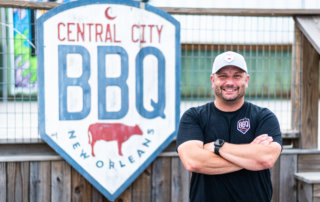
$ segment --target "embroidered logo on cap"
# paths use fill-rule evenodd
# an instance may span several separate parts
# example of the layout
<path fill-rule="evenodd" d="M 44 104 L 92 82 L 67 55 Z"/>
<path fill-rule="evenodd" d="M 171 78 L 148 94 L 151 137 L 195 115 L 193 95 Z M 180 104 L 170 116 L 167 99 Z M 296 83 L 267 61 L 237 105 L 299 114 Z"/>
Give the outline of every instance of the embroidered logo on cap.
<path fill-rule="evenodd" d="M 242 118 L 244 119 L 240 119 L 237 124 L 237 130 L 244 134 L 250 129 L 250 120 L 247 118 Z"/>
<path fill-rule="evenodd" d="M 233 61 L 234 57 L 235 56 L 231 53 L 226 53 L 225 57 L 225 61 L 230 63 L 231 62 Z"/>

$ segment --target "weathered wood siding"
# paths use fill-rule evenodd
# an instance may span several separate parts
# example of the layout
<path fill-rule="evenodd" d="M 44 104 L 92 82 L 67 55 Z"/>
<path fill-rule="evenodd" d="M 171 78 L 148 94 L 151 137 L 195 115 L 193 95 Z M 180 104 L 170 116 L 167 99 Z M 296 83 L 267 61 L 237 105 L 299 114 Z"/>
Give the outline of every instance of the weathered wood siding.
<path fill-rule="evenodd" d="M 109 201 L 64 160 L 54 160 L 52 161 L 36 161 L 14 162 L 0 162 L 0 201 L 10 201 L 41 202 L 45 201 L 60 202 L 81 202 L 90 202 Z M 116 201 L 128 201 L 147 202 L 151 201 L 176 202 L 183 202 L 188 201 L 189 185 L 189 174 L 184 168 L 177 156 L 169 157 L 158 157 L 136 180 L 130 187 L 128 187 Z"/>
<path fill-rule="evenodd" d="M 284 150 L 281 154 L 277 162 L 271 170 L 271 174 L 273 187 L 273 195 L 272 202 L 287 202 L 292 201 L 305 202 L 305 200 L 301 200 L 305 197 L 312 197 L 312 195 L 301 196 L 297 193 L 302 191 L 301 189 L 306 189 L 308 186 L 302 187 L 299 183 L 295 178 L 295 173 L 300 172 L 319 172 L 320 168 L 320 150 L 302 150 L 296 149 L 292 150 Z M 314 198 L 319 197 L 317 194 L 319 194 L 319 185 L 315 185 L 313 192 Z M 304 190 L 304 193 L 311 193 L 311 190 L 308 191 Z"/>
<path fill-rule="evenodd" d="M 21 201 L 40 202 L 44 201 L 74 202 L 82 201 L 87 202 L 102 202 L 108 200 L 64 160 L 47 160 L 43 159 L 38 161 L 0 162 L 0 201 Z M 188 202 L 190 174 L 183 166 L 175 152 L 167 152 L 160 155 L 115 201 L 142 202 L 147 202 L 151 201 L 158 202 Z M 271 170 L 271 175 L 273 186 L 273 195 L 272 202 L 304 201 L 301 198 L 308 197 L 313 197 L 317 199 L 320 197 L 319 185 L 313 187 L 313 196 L 305 195 L 307 196 L 298 195 L 298 192 L 309 193 L 305 190 L 308 186 L 301 187 L 293 175 L 298 172 L 314 172 L 320 170 L 320 151 L 316 150 L 284 150 L 275 165 Z"/>

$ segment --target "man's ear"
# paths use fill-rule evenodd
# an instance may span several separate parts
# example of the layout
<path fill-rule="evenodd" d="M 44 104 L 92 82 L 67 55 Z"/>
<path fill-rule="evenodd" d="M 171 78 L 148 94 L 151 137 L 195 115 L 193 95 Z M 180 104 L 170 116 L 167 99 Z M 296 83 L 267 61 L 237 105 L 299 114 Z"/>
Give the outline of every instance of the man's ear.
<path fill-rule="evenodd" d="M 210 79 L 211 79 L 212 89 L 214 84 L 214 78 L 215 80 L 214 75 L 215 74 L 211 74 Z"/>
<path fill-rule="evenodd" d="M 248 83 L 250 78 L 250 75 L 248 73 L 246 76 L 246 89 L 248 87 Z"/>

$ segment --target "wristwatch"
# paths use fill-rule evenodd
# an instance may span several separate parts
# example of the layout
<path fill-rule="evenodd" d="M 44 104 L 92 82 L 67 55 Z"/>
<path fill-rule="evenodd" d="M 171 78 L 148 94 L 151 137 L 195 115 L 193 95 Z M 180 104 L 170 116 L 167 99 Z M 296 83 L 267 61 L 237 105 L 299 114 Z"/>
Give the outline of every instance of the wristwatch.
<path fill-rule="evenodd" d="M 225 141 L 221 139 L 217 139 L 214 143 L 214 153 L 218 155 L 220 155 L 219 150 L 223 145 L 225 142 Z"/>

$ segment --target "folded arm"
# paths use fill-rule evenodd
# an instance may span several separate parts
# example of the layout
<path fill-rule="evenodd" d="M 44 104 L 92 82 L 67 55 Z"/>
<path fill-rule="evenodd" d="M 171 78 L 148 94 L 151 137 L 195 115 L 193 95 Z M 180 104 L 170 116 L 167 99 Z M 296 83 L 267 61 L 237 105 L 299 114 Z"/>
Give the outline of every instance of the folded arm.
<path fill-rule="evenodd" d="M 181 144 L 178 148 L 178 152 L 181 160 L 187 170 L 191 172 L 196 172 L 206 174 L 222 174 L 237 171 L 242 169 L 253 170 L 260 170 L 267 169 L 273 166 L 280 154 L 281 150 L 280 144 L 273 142 L 272 138 L 265 134 L 257 137 L 249 144 L 236 144 L 226 143 L 220 148 L 219 152 L 221 156 L 214 154 L 214 147 L 213 142 L 203 145 L 203 142 L 195 140 L 191 140 Z"/>
<path fill-rule="evenodd" d="M 254 139 L 250 144 L 236 144 L 226 143 L 220 148 L 219 152 L 221 157 L 233 163 L 238 166 L 248 170 L 261 170 L 271 168 L 279 157 L 281 150 L 281 146 L 278 142 L 273 142 L 273 138 L 265 134 L 263 134 Z M 211 143 L 204 145 L 207 150 L 213 151 L 214 149 Z"/>
<path fill-rule="evenodd" d="M 191 140 L 183 143 L 178 147 L 179 156 L 184 166 L 188 171 L 206 174 L 221 174 L 233 172 L 242 169 L 242 168 L 224 159 L 210 151 L 205 149 L 202 141 L 195 140 Z"/>

